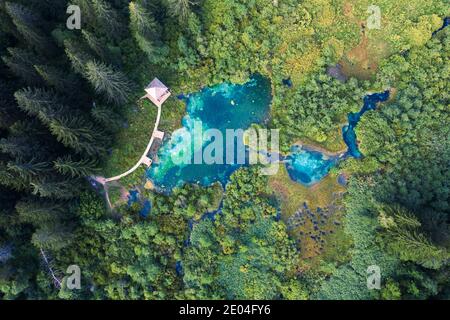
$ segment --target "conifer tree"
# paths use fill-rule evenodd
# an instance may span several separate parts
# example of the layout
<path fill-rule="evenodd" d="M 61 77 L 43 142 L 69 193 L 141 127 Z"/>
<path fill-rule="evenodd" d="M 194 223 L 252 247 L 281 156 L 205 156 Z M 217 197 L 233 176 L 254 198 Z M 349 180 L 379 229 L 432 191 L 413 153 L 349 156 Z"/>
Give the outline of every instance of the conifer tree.
<path fill-rule="evenodd" d="M 41 52 L 50 52 L 54 51 L 54 45 L 50 42 L 48 37 L 44 34 L 40 28 L 41 21 L 43 21 L 42 17 L 37 16 L 34 12 L 20 4 L 16 3 L 6 2 L 5 7 L 6 11 L 10 16 L 12 20 L 18 31 L 27 42 L 36 49 Z"/>
<path fill-rule="evenodd" d="M 43 83 L 42 79 L 39 74 L 34 68 L 34 64 L 38 64 L 42 61 L 30 52 L 19 48 L 8 48 L 9 55 L 3 56 L 2 59 L 8 67 L 10 71 L 29 85 L 39 85 Z"/>
<path fill-rule="evenodd" d="M 42 176 L 49 171 L 51 167 L 48 162 L 41 162 L 34 159 L 29 160 L 31 161 L 24 161 L 19 158 L 14 161 L 10 161 L 7 166 L 8 170 L 12 171 L 16 173 L 25 181 L 30 181 L 34 177 L 38 177 Z"/>
<path fill-rule="evenodd" d="M 129 3 L 130 19 L 130 28 L 137 43 L 142 51 L 146 53 L 149 58 L 155 61 L 158 56 L 156 47 L 154 42 L 159 40 L 159 28 L 150 12 L 138 1 L 133 1 Z"/>
<path fill-rule="evenodd" d="M 103 126 L 107 130 L 110 132 L 115 132 L 121 128 L 123 121 L 119 115 L 110 108 L 105 107 L 100 105 L 94 104 L 91 110 L 91 114 L 94 120 Z"/>
<path fill-rule="evenodd" d="M 38 196 L 46 198 L 61 199 L 71 199 L 76 197 L 81 188 L 81 180 L 77 179 L 68 179 L 64 180 L 60 179 L 46 178 L 48 179 L 42 179 L 31 182 L 32 194 Z"/>
<path fill-rule="evenodd" d="M 59 202 L 52 200 L 43 199 L 32 197 L 26 197 L 17 202 L 15 207 L 20 217 L 23 222 L 30 223 L 36 226 L 42 226 L 48 224 L 54 223 L 56 221 L 60 221 L 63 217 L 67 215 L 68 208 L 66 202 Z"/>
<path fill-rule="evenodd" d="M 49 86 L 54 88 L 58 91 L 63 93 L 67 95 L 71 95 L 76 93 L 76 90 L 79 85 L 73 74 L 69 74 L 65 73 L 57 68 L 47 65 L 35 65 L 34 67 L 38 74 L 47 82 Z"/>
<path fill-rule="evenodd" d="M 23 191 L 27 189 L 29 185 L 29 181 L 25 180 L 17 173 L 8 169 L 7 163 L 0 161 L 0 184 L 6 187 L 8 187 L 14 190 L 19 191 Z"/>
<path fill-rule="evenodd" d="M 74 237 L 70 229 L 67 228 L 60 225 L 52 226 L 47 226 L 37 229 L 35 233 L 33 234 L 31 242 L 37 247 L 46 250 L 58 251 L 70 245 L 73 241 Z"/>
<path fill-rule="evenodd" d="M 54 166 L 57 171 L 62 174 L 70 176 L 74 178 L 77 177 L 86 177 L 93 174 L 93 173 L 97 172 L 98 165 L 97 161 L 89 159 L 84 159 L 76 161 L 69 155 L 64 157 L 59 158 L 54 162 Z"/>
<path fill-rule="evenodd" d="M 435 269 L 439 269 L 450 257 L 446 250 L 435 245 L 420 231 L 421 225 L 420 221 L 410 212 L 402 207 L 398 206 L 385 206 L 381 209 L 380 216 L 380 223 L 385 228 L 389 247 L 400 256 L 402 260 L 415 262 L 427 268 Z"/>
<path fill-rule="evenodd" d="M 78 45 L 73 43 L 73 41 L 66 40 L 65 42 L 64 40 L 65 51 L 66 55 L 70 61 L 73 69 L 77 74 L 84 75 L 85 73 L 85 66 L 88 61 L 92 60 L 92 57 L 82 48 Z"/>
<path fill-rule="evenodd" d="M 16 92 L 14 95 L 18 104 L 19 108 L 31 115 L 36 116 L 44 123 L 48 123 L 51 118 L 57 114 L 60 109 L 58 98 L 54 92 L 43 89 L 37 89 L 25 88 Z"/>
<path fill-rule="evenodd" d="M 97 93 L 104 95 L 108 102 L 112 102 L 119 106 L 127 102 L 130 96 L 131 90 L 131 84 L 124 74 L 119 71 L 115 71 L 110 66 L 94 61 L 89 61 L 86 65 L 85 76 L 89 81 Z"/>
<path fill-rule="evenodd" d="M 96 156 L 103 155 L 106 151 L 104 133 L 93 127 L 92 123 L 89 123 L 81 118 L 65 116 L 56 116 L 49 123 L 49 128 L 53 135 L 55 135 L 58 141 L 69 147 L 73 148 L 77 153 L 84 153 L 90 156 Z"/>
<path fill-rule="evenodd" d="M 84 39 L 90 48 L 103 60 L 107 60 L 108 58 L 108 53 L 103 42 L 97 37 L 92 33 L 86 30 L 82 30 L 82 34 Z"/>
<path fill-rule="evenodd" d="M 0 128 L 8 128 L 13 125 L 20 116 L 20 113 L 18 109 L 14 100 L 13 96 L 14 88 L 5 81 L 0 78 Z M 0 72 L 2 72 L 1 69 L 0 67 Z"/>
<path fill-rule="evenodd" d="M 197 1 L 189 0 L 167 0 L 168 5 L 172 16 L 178 17 L 181 22 L 185 22 L 188 18 L 192 7 L 197 4 Z"/>
<path fill-rule="evenodd" d="M 105 153 L 105 135 L 102 130 L 95 128 L 91 122 L 85 117 L 80 115 L 79 112 L 69 112 L 70 108 L 59 104 L 58 97 L 51 92 L 40 89 L 28 89 L 19 90 L 15 95 L 16 99 L 20 108 L 32 115 L 36 116 L 46 125 L 57 140 L 66 146 L 72 148 L 79 153 L 85 153 L 90 156 L 97 156 Z"/>
<path fill-rule="evenodd" d="M 90 2 L 90 0 L 72 0 L 72 3 L 79 6 L 83 17 L 83 30 L 86 25 L 88 25 L 94 27 L 96 27 L 95 22 L 95 14 L 92 6 Z"/>
<path fill-rule="evenodd" d="M 13 157 L 22 157 L 26 156 L 30 154 L 29 151 L 30 151 L 27 138 L 23 137 L 16 137 L 11 136 L 4 138 L 0 139 L 0 152 L 11 155 Z"/>
<path fill-rule="evenodd" d="M 121 20 L 120 16 L 114 8 L 112 8 L 110 4 L 103 0 L 91 0 L 91 5 L 96 18 L 97 22 L 96 26 L 102 28 L 106 36 L 111 39 L 119 39 L 123 33 L 124 29 Z"/>
<path fill-rule="evenodd" d="M 16 38 L 20 37 L 20 35 L 17 31 L 17 30 L 12 21 L 10 16 L 6 11 L 6 5 L 5 1 L 0 1 L 0 35 L 3 37 L 1 38 L 6 40 L 9 35 L 14 37 Z"/>

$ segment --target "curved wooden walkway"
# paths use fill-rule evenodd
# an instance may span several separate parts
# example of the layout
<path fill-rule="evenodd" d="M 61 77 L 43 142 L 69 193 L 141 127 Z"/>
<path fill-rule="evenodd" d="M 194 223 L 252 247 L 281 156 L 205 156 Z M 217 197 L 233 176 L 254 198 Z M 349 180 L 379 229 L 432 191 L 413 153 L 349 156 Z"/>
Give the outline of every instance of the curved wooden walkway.
<path fill-rule="evenodd" d="M 140 159 L 132 168 L 125 172 L 121 174 L 114 177 L 109 178 L 95 177 L 97 181 L 104 185 L 106 183 L 119 180 L 124 177 L 128 176 L 129 175 L 139 168 L 140 165 L 146 162 L 148 158 L 147 156 L 149 152 L 155 138 L 155 135 L 159 132 L 158 127 L 160 122 L 161 114 L 161 106 L 157 106 L 158 110 L 157 112 L 157 116 L 151 138 L 143 154 Z"/>
<path fill-rule="evenodd" d="M 158 129 L 159 123 L 161 119 L 161 106 L 157 106 L 158 110 L 158 114 L 156 117 L 155 126 L 153 129 L 152 136 L 151 136 L 146 148 L 145 149 L 144 153 L 137 163 L 129 170 L 128 171 L 118 175 L 114 177 L 105 179 L 105 183 L 122 179 L 122 178 L 127 176 L 133 173 L 141 164 L 145 163 L 146 159 L 155 138 L 155 134 L 159 131 Z"/>

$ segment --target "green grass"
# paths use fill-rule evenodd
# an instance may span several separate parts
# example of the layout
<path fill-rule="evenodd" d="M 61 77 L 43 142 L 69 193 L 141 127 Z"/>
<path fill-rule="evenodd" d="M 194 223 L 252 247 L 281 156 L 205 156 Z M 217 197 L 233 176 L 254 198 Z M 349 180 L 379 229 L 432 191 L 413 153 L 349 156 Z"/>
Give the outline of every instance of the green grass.
<path fill-rule="evenodd" d="M 332 192 L 345 192 L 345 188 L 338 184 L 336 175 L 328 174 L 323 180 L 311 187 L 307 187 L 291 180 L 288 174 L 286 167 L 282 164 L 277 174 L 269 178 L 269 185 L 281 201 L 281 207 L 284 218 L 289 218 L 289 216 L 296 212 L 305 201 L 311 209 L 312 208 L 324 207 L 332 201 Z"/>
<path fill-rule="evenodd" d="M 325 208 L 333 203 L 337 206 L 342 205 L 342 199 L 333 197 L 333 193 L 341 193 L 345 192 L 345 188 L 338 184 L 336 174 L 330 174 L 320 182 L 311 187 L 304 186 L 291 180 L 285 166 L 281 166 L 278 174 L 269 178 L 269 186 L 274 192 L 280 202 L 282 214 L 282 219 L 286 224 L 292 216 L 306 203 L 309 208 L 314 211 L 318 208 Z M 314 233 L 314 227 L 311 221 L 307 220 L 305 224 L 290 230 L 289 233 L 294 239 L 301 240 L 299 247 L 301 250 L 301 268 L 308 269 L 319 264 L 321 260 L 336 262 L 343 262 L 347 261 L 348 257 L 346 253 L 351 245 L 351 241 L 345 233 L 342 224 L 335 226 L 334 221 L 342 222 L 344 214 L 344 209 L 338 209 L 333 215 L 324 225 L 320 227 L 320 231 L 334 232 L 322 237 L 325 241 L 322 252 L 318 253 L 319 245 L 308 236 L 309 231 Z"/>
<path fill-rule="evenodd" d="M 124 187 L 128 190 L 139 187 L 145 184 L 146 178 L 146 171 L 147 167 L 144 165 L 142 165 L 131 174 L 121 179 L 120 182 Z"/>
<path fill-rule="evenodd" d="M 107 162 L 104 169 L 104 175 L 107 177 L 118 175 L 128 170 L 138 162 L 142 155 L 149 141 L 153 131 L 157 113 L 157 108 L 148 101 L 142 100 L 133 105 L 129 106 L 125 117 L 128 124 L 128 128 L 124 128 L 119 132 L 115 138 L 115 144 L 113 147 L 112 153 Z"/>
<path fill-rule="evenodd" d="M 163 104 L 162 108 L 162 112 L 160 124 L 159 129 L 167 133 L 171 133 L 175 130 L 182 127 L 181 121 L 183 117 L 186 113 L 186 107 L 184 102 L 176 98 L 174 94 Z"/>

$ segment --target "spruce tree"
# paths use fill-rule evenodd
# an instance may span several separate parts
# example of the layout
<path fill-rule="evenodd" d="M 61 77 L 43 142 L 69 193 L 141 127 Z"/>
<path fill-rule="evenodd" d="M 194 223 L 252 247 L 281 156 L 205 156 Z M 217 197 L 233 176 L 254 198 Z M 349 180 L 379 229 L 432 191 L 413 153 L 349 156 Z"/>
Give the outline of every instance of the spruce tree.
<path fill-rule="evenodd" d="M 16 92 L 14 95 L 18 104 L 19 108 L 31 115 L 36 116 L 45 124 L 49 123 L 50 119 L 63 111 L 60 109 L 62 108 L 59 104 L 59 99 L 54 92 L 49 90 L 39 89 L 24 88 Z"/>
<path fill-rule="evenodd" d="M 32 194 L 41 197 L 53 199 L 71 199 L 76 197 L 81 190 L 82 182 L 80 179 L 63 179 L 45 178 L 47 179 L 42 179 L 31 182 Z"/>
<path fill-rule="evenodd" d="M 189 0 L 167 0 L 171 15 L 177 17 L 180 21 L 181 22 L 185 22 L 188 18 L 192 7 L 197 4 L 197 1 Z"/>
<path fill-rule="evenodd" d="M 25 161 L 19 158 L 13 161 L 9 161 L 7 165 L 8 170 L 12 171 L 19 175 L 24 181 L 30 181 L 34 177 L 41 177 L 45 175 L 45 173 L 52 169 L 49 163 L 44 161 L 37 161 L 36 159 L 32 159 L 28 161 Z"/>
<path fill-rule="evenodd" d="M 46 250 L 57 251 L 62 249 L 70 245 L 73 241 L 74 237 L 70 229 L 64 226 L 60 225 L 55 225 L 53 226 L 45 226 L 40 228 L 33 234 L 31 242 L 37 247 Z"/>
<path fill-rule="evenodd" d="M 73 160 L 70 155 L 58 159 L 54 162 L 54 166 L 57 171 L 62 174 L 70 176 L 74 178 L 77 177 L 86 177 L 91 175 L 97 172 L 98 165 L 97 161 L 91 159 Z"/>
<path fill-rule="evenodd" d="M 123 121 L 120 116 L 116 113 L 110 108 L 95 104 L 91 110 L 91 114 L 94 120 L 104 127 L 104 128 L 110 132 L 115 132 L 119 130 L 122 126 Z"/>
<path fill-rule="evenodd" d="M 52 200 L 42 199 L 34 197 L 26 197 L 17 202 L 15 208 L 18 213 L 21 220 L 26 223 L 30 223 L 36 226 L 43 226 L 49 224 L 55 223 L 55 221 L 59 221 L 67 216 L 68 207 L 68 203 L 59 201 L 59 202 Z"/>
<path fill-rule="evenodd" d="M 13 190 L 18 191 L 26 191 L 29 186 L 29 181 L 24 179 L 16 172 L 9 170 L 7 165 L 4 161 L 0 161 L 0 184 Z"/>
<path fill-rule="evenodd" d="M 18 3 L 6 2 L 5 7 L 6 11 L 11 18 L 18 31 L 27 42 L 33 47 L 40 52 L 53 52 L 54 48 L 53 44 L 49 40 L 49 39 L 45 34 L 40 28 L 41 22 L 44 20 L 35 13 L 26 7 Z"/>
<path fill-rule="evenodd" d="M 95 14 L 96 20 L 96 27 L 103 29 L 105 36 L 111 39 L 118 39 L 122 36 L 124 29 L 120 16 L 116 10 L 107 2 L 103 0 L 91 0 L 91 5 Z"/>
<path fill-rule="evenodd" d="M 28 143 L 28 139 L 25 137 L 17 137 L 9 136 L 9 137 L 1 139 L 0 140 L 0 152 L 7 154 L 8 154 L 13 157 L 24 157 L 29 155 L 30 151 Z"/>
<path fill-rule="evenodd" d="M 8 67 L 11 72 L 24 81 L 27 85 L 41 85 L 44 81 L 36 70 L 33 65 L 41 63 L 40 59 L 30 52 L 19 48 L 8 48 L 9 55 L 2 56 L 2 59 Z"/>
<path fill-rule="evenodd" d="M 13 91 L 14 93 L 13 85 L 9 85 L 6 81 L 3 81 L 0 77 L 0 129 L 6 129 L 13 125 L 16 120 L 20 118 L 21 115 L 16 105 L 15 101 L 13 97 Z"/>
<path fill-rule="evenodd" d="M 406 209 L 397 205 L 385 206 L 380 210 L 380 223 L 385 228 L 386 232 L 387 241 L 389 248 L 399 255 L 401 260 L 408 261 L 412 261 L 430 269 L 439 269 L 450 257 L 444 248 L 439 247 L 432 243 L 429 239 L 421 230 L 422 225 L 415 215 L 410 212 Z"/>
<path fill-rule="evenodd" d="M 92 60 L 92 57 L 79 45 L 74 43 L 74 41 L 67 40 L 64 41 L 65 51 L 66 55 L 70 61 L 73 69 L 77 74 L 84 75 L 85 73 L 85 66 L 88 61 Z"/>
<path fill-rule="evenodd" d="M 122 72 L 113 70 L 113 68 L 102 63 L 94 61 L 90 61 L 86 64 L 85 77 L 88 79 L 92 86 L 98 94 L 102 94 L 109 102 L 112 102 L 119 106 L 127 102 L 130 97 L 131 91 L 131 84 L 124 74 Z"/>
<path fill-rule="evenodd" d="M 108 53 L 105 47 L 105 45 L 97 36 L 92 33 L 86 30 L 82 30 L 82 34 L 84 39 L 90 48 L 103 60 L 107 60 L 108 58 Z"/>
<path fill-rule="evenodd" d="M 132 1 L 129 5 L 130 17 L 130 28 L 137 43 L 142 51 L 146 53 L 148 57 L 154 61 L 157 56 L 157 49 L 154 42 L 155 41 L 159 40 L 159 33 L 160 31 L 156 23 L 151 14 L 140 2 L 136 1 Z"/>
<path fill-rule="evenodd" d="M 72 148 L 79 153 L 84 153 L 89 156 L 100 156 L 105 154 L 106 150 L 104 135 L 104 133 L 96 128 L 90 123 L 81 118 L 66 116 L 56 116 L 49 123 L 49 128 L 52 134 L 56 136 L 57 140 L 66 146 Z"/>
<path fill-rule="evenodd" d="M 54 88 L 58 91 L 70 96 L 76 94 L 78 94 L 77 89 L 80 86 L 73 74 L 68 74 L 52 66 L 46 65 L 35 65 L 34 67 L 38 74 L 46 81 L 49 86 Z"/>
<path fill-rule="evenodd" d="M 70 107 L 59 105 L 59 99 L 53 92 L 40 89 L 31 89 L 30 88 L 20 90 L 14 94 L 20 108 L 32 115 L 36 116 L 46 125 L 57 140 L 66 146 L 72 148 L 79 153 L 85 153 L 90 156 L 97 156 L 106 153 L 105 144 L 105 134 L 91 123 L 86 117 L 81 115 L 78 111 L 70 111 Z"/>

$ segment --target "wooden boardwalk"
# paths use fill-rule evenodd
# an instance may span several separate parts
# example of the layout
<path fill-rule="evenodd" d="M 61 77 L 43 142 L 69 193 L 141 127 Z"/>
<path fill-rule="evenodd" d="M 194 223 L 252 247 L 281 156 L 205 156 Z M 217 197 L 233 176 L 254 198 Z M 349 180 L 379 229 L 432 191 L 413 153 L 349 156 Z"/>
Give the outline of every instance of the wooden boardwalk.
<path fill-rule="evenodd" d="M 157 106 L 158 110 L 157 112 L 157 116 L 152 134 L 149 142 L 143 154 L 138 162 L 131 168 L 127 171 L 119 175 L 110 178 L 106 178 L 96 177 L 97 181 L 103 184 L 110 182 L 119 180 L 131 174 L 138 169 L 141 164 L 146 164 L 148 167 L 151 162 L 149 158 L 148 159 L 148 154 L 155 138 L 161 138 L 161 131 L 157 130 L 159 125 L 161 116 L 161 105 Z"/>

